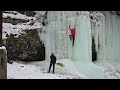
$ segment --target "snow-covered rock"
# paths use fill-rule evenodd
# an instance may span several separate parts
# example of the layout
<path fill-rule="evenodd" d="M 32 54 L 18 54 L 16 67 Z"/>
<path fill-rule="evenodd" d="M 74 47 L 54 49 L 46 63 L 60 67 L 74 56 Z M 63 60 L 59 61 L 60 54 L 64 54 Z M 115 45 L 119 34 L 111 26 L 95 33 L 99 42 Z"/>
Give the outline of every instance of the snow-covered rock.
<path fill-rule="evenodd" d="M 42 51 L 41 47 L 43 47 L 42 42 L 41 44 L 40 40 L 38 36 L 38 32 L 37 29 L 41 29 L 42 27 L 41 23 L 38 22 L 35 16 L 29 16 L 22 14 L 17 11 L 4 11 L 3 16 L 3 32 L 2 37 L 4 41 L 4 45 L 5 45 L 8 51 L 8 59 L 17 60 L 19 59 L 24 60 L 27 58 L 28 61 L 28 59 L 31 60 L 41 60 L 41 55 L 40 51 Z"/>
<path fill-rule="evenodd" d="M 4 23 L 3 21 L 3 37 L 1 38 L 6 39 L 7 39 L 7 35 L 13 34 L 14 36 L 16 34 L 17 35 L 16 38 L 18 38 L 21 34 L 25 34 L 24 30 L 30 30 L 34 29 L 32 30 L 42 28 L 42 26 L 36 19 L 36 17 L 32 17 L 21 14 L 19 12 L 13 11 L 11 11 L 7 13 L 3 13 L 3 18 L 8 18 L 8 17 L 12 19 L 16 19 L 27 20 L 29 21 L 25 23 L 18 22 L 18 24 L 16 25 L 11 24 L 13 23 Z"/>
<path fill-rule="evenodd" d="M 0 49 L 5 49 L 6 51 L 6 47 L 5 46 L 1 46 L 3 47 L 0 47 Z"/>

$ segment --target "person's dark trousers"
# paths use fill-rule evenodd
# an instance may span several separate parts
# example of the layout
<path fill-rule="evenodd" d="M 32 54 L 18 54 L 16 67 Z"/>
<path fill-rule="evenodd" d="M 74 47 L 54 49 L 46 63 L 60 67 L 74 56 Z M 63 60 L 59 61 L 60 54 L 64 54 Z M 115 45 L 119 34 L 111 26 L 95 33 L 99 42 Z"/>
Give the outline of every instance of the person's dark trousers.
<path fill-rule="evenodd" d="M 52 63 L 50 63 L 49 69 L 48 73 L 49 73 L 52 66 Z"/>
<path fill-rule="evenodd" d="M 50 72 L 52 65 L 53 65 L 53 73 L 54 75 L 55 64 L 53 64 L 51 62 L 48 73 Z"/>
<path fill-rule="evenodd" d="M 73 38 L 73 44 L 74 46 L 75 37 L 74 35 Z"/>
<path fill-rule="evenodd" d="M 54 75 L 55 66 L 55 62 L 53 65 L 53 73 Z"/>
<path fill-rule="evenodd" d="M 70 39 L 71 41 L 72 39 L 72 35 L 69 35 Z"/>

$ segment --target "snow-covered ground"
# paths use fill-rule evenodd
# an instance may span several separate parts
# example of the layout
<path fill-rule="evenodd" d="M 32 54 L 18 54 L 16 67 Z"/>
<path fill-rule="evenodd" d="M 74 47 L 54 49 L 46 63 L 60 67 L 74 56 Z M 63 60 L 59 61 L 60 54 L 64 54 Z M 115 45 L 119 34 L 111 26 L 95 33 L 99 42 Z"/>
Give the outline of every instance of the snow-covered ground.
<path fill-rule="evenodd" d="M 56 74 L 52 74 L 52 67 L 51 69 L 51 73 L 47 73 L 49 67 L 49 63 L 46 61 L 39 61 L 27 63 L 21 62 L 14 62 L 11 64 L 7 63 L 7 78 L 10 79 L 92 79 L 88 76 L 90 75 L 83 74 L 82 72 L 78 72 L 77 68 L 76 67 L 73 62 L 67 59 L 64 59 L 62 60 L 57 61 L 58 64 L 58 62 L 60 63 L 64 63 L 64 67 L 62 67 L 56 64 L 55 73 Z M 114 66 L 113 66 L 110 64 L 106 64 L 95 62 L 95 65 L 97 65 L 98 70 L 102 70 L 103 73 L 101 73 L 105 78 L 106 79 L 120 79 L 120 74 L 119 72 L 115 70 Z M 89 73 L 93 74 L 92 73 L 92 69 L 91 72 L 89 70 Z M 104 78 L 97 78 L 99 79 L 103 79 Z M 86 70 L 85 68 L 84 70 Z M 97 75 L 97 71 L 96 74 Z M 99 74 L 98 76 L 99 77 Z"/>
<path fill-rule="evenodd" d="M 107 62 L 103 64 L 104 63 L 100 63 L 96 62 L 94 63 L 99 66 L 99 68 L 103 71 L 106 78 L 111 79 L 120 79 L 120 72 L 116 70 L 114 66 L 111 64 Z"/>
<path fill-rule="evenodd" d="M 10 79 L 75 79 L 76 77 L 71 75 L 67 75 L 59 74 L 46 73 L 46 71 L 42 70 L 43 69 L 39 66 L 33 65 L 28 65 L 22 64 L 15 62 L 11 64 L 7 63 L 7 78 Z"/>

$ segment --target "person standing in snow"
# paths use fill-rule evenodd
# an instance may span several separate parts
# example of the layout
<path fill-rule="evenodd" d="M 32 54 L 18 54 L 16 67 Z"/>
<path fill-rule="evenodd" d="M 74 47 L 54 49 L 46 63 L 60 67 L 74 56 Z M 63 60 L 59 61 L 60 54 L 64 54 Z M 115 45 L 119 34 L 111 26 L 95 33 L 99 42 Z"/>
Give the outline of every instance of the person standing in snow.
<path fill-rule="evenodd" d="M 55 55 L 53 54 L 55 53 L 51 53 L 50 60 L 51 58 L 49 69 L 48 73 L 49 73 L 52 66 L 53 64 L 53 75 L 54 73 L 55 66 L 56 60 L 57 60 Z"/>
<path fill-rule="evenodd" d="M 76 27 L 74 25 L 74 29 L 71 29 L 69 24 L 69 30 L 71 31 L 71 35 L 69 35 L 70 39 L 73 40 L 73 44 L 71 45 L 74 45 L 75 37 L 76 31 Z"/>

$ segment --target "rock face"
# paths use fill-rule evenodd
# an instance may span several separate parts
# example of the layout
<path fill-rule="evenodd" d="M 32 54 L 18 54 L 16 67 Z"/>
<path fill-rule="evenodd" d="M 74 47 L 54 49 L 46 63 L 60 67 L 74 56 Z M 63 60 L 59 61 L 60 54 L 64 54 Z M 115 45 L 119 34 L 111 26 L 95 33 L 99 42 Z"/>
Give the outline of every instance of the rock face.
<path fill-rule="evenodd" d="M 40 29 L 41 29 L 41 25 L 36 19 L 35 15 L 36 13 L 32 11 L 5 11 L 3 14 L 3 36 L 4 42 L 3 42 L 6 47 L 8 51 L 8 61 L 13 60 L 18 60 L 29 61 L 33 61 L 44 60 L 45 58 L 45 50 L 44 46 L 40 40 L 40 37 L 37 35 L 39 34 L 37 30 Z"/>
<path fill-rule="evenodd" d="M 43 46 L 42 42 L 40 42 L 38 35 L 37 30 L 26 30 L 26 32 L 25 30 L 26 34 L 22 35 L 18 38 L 14 38 L 14 35 L 12 35 L 8 36 L 8 38 L 6 42 L 6 47 L 8 51 L 8 59 L 12 60 L 16 60 L 19 59 L 17 60 L 31 61 L 40 60 L 44 60 L 44 44 Z"/>

